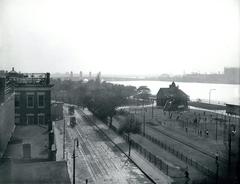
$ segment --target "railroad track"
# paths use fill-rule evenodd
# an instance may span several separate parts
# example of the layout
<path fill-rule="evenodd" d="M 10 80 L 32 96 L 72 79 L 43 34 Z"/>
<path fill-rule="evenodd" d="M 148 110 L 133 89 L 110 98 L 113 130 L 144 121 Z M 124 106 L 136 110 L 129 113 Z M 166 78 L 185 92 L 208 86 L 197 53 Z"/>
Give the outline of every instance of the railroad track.
<path fill-rule="evenodd" d="M 89 155 L 89 161 L 93 161 L 95 158 L 99 158 L 101 159 L 97 159 L 95 167 L 91 167 L 94 168 L 94 174 L 97 176 L 104 176 L 105 174 L 109 174 L 108 171 L 112 169 L 116 170 L 117 169 L 118 169 L 112 162 L 106 161 L 106 158 L 100 154 L 98 153 L 100 152 L 96 151 L 96 147 L 97 145 L 99 150 L 100 148 L 103 152 L 105 151 L 103 145 L 101 144 L 95 145 L 89 140 L 83 137 L 84 133 L 82 129 L 78 126 L 76 126 L 77 134 L 79 135 L 80 139 L 80 143 L 85 153 L 85 154 Z M 78 123 L 79 125 L 79 122 Z M 85 133 L 86 135 L 86 132 Z"/>
<path fill-rule="evenodd" d="M 156 184 L 156 182 L 146 173 L 137 165 L 137 163 L 132 160 L 120 147 L 116 144 L 115 143 L 100 127 L 87 115 L 80 109 L 78 109 L 77 112 L 79 112 L 84 119 L 85 119 L 89 122 L 95 127 L 96 131 L 97 131 L 108 139 L 114 146 L 115 147 L 119 149 L 121 153 L 123 153 L 129 160 L 130 161 L 146 176 L 152 183 Z"/>

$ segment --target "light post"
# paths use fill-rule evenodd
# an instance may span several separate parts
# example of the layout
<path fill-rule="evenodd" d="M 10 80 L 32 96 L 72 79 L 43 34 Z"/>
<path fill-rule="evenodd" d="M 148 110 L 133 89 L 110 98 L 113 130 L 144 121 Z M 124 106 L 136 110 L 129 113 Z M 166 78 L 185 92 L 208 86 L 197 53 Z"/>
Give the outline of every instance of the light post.
<path fill-rule="evenodd" d="M 131 147 L 131 143 L 130 132 L 132 127 L 133 115 L 131 114 L 129 125 L 128 135 L 129 149 L 129 154 L 128 154 L 130 158 Z"/>
<path fill-rule="evenodd" d="M 66 128 L 65 117 L 63 117 L 64 122 L 63 131 L 63 160 L 65 160 L 65 130 Z"/>
<path fill-rule="evenodd" d="M 153 106 L 154 104 L 154 99 L 152 99 L 152 118 L 153 120 L 154 112 Z"/>
<path fill-rule="evenodd" d="M 131 148 L 131 139 L 129 137 L 129 151 L 128 155 L 130 158 Z"/>
<path fill-rule="evenodd" d="M 216 140 L 217 142 L 218 132 L 218 122 L 217 121 L 218 117 L 216 117 Z"/>
<path fill-rule="evenodd" d="M 76 159 L 75 152 L 75 142 L 78 144 L 76 145 L 78 148 L 79 144 L 78 138 L 75 138 L 74 141 L 74 145 L 73 154 L 72 159 L 73 157 L 73 184 L 75 184 L 75 157 Z"/>
<path fill-rule="evenodd" d="M 145 108 L 143 106 L 143 136 L 145 136 Z"/>
<path fill-rule="evenodd" d="M 238 132 L 239 130 L 238 135 L 238 162 L 236 170 L 237 170 L 238 181 L 240 182 L 240 127 L 239 129 Z"/>
<path fill-rule="evenodd" d="M 232 133 L 233 133 L 231 129 L 230 119 L 229 117 L 228 128 L 228 176 L 230 179 L 231 171 L 231 149 L 232 137 Z"/>
<path fill-rule="evenodd" d="M 209 92 L 209 103 L 210 105 L 211 93 L 212 91 L 217 89 L 210 89 Z"/>
<path fill-rule="evenodd" d="M 218 157 L 219 159 L 218 151 L 215 155 L 216 165 L 216 184 L 218 184 L 218 179 L 219 175 L 218 171 L 219 173 L 219 166 Z"/>

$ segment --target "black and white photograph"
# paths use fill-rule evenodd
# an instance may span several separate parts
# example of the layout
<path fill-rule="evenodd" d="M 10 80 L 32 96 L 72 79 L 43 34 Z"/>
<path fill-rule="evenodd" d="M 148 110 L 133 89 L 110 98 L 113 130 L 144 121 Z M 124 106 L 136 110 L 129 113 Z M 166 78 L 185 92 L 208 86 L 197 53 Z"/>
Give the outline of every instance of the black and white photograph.
<path fill-rule="evenodd" d="M 0 0 L 0 184 L 240 184 L 240 0 L 87 0 Z"/>

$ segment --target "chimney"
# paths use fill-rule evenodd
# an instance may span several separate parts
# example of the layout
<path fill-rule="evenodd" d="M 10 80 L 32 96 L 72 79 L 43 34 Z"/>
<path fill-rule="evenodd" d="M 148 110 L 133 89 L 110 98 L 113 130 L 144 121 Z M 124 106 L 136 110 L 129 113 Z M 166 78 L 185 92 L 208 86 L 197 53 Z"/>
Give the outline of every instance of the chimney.
<path fill-rule="evenodd" d="M 46 73 L 46 84 L 49 85 L 50 83 L 50 73 Z"/>

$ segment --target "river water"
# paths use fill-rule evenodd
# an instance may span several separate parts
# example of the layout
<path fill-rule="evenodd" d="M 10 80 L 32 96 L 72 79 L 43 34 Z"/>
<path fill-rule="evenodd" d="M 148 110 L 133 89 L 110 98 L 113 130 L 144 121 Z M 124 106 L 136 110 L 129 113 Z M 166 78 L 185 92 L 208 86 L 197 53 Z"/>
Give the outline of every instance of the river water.
<path fill-rule="evenodd" d="M 209 93 L 210 95 L 210 99 L 211 103 L 219 104 L 223 104 L 226 103 L 240 105 L 240 85 L 226 84 L 203 83 L 194 83 L 180 82 L 176 82 L 176 85 L 187 94 L 188 94 L 191 100 L 201 99 L 202 101 L 207 102 L 209 101 Z M 129 85 L 137 87 L 142 86 L 146 86 L 150 89 L 152 94 L 156 95 L 159 89 L 169 87 L 170 83 L 172 82 L 164 81 L 109 81 L 112 83 L 116 84 Z"/>

